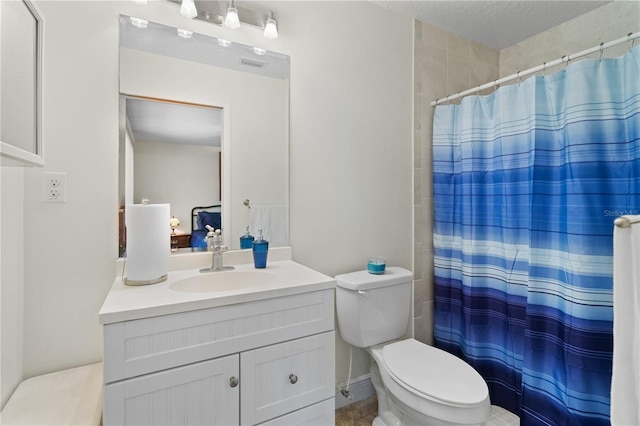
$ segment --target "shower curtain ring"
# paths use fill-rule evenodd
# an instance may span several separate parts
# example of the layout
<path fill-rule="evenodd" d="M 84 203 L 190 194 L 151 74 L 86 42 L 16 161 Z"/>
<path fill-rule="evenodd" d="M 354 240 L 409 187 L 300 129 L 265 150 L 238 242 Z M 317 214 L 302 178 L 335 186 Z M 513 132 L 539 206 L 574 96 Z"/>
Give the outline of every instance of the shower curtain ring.
<path fill-rule="evenodd" d="M 521 79 L 520 75 L 519 75 L 521 71 L 517 71 L 516 76 L 518 86 L 519 85 L 521 81 Z"/>
<path fill-rule="evenodd" d="M 633 48 L 635 41 L 635 39 L 631 39 L 631 37 L 633 33 L 628 33 L 628 37 L 629 49 L 630 52 Z"/>
<path fill-rule="evenodd" d="M 568 55 L 563 55 L 561 59 L 562 59 L 563 62 L 565 62 L 565 70 L 568 67 L 570 59 Z"/>
<path fill-rule="evenodd" d="M 543 77 L 546 77 L 546 62 L 544 62 L 543 65 Z"/>
<path fill-rule="evenodd" d="M 599 59 L 601 62 L 602 58 L 604 49 L 603 45 L 604 47 L 604 42 L 601 42 L 600 45 L 600 54 Z"/>

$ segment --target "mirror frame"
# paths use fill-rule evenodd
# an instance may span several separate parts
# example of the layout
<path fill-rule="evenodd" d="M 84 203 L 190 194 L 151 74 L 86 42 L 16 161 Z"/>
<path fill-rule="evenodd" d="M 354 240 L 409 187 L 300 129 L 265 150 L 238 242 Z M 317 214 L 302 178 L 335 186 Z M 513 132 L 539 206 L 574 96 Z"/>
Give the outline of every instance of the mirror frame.
<path fill-rule="evenodd" d="M 9 141 L 4 141 L 0 140 L 0 154 L 2 166 L 44 166 L 44 159 L 42 135 L 42 71 L 44 22 L 35 5 L 29 0 L 21 0 L 34 18 L 36 31 L 35 44 L 33 52 L 35 63 L 35 79 L 34 83 L 35 87 L 34 93 L 35 97 L 35 117 L 33 125 L 35 128 L 35 152 L 31 152 L 16 146 Z"/>

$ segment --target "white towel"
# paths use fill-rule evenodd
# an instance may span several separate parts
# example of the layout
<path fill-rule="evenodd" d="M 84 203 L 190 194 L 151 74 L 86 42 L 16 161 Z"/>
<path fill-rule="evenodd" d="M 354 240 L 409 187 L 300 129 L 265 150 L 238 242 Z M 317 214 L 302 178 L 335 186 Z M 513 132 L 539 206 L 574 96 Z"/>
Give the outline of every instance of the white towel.
<path fill-rule="evenodd" d="M 279 204 L 253 203 L 252 201 L 250 208 L 250 232 L 257 238 L 259 229 L 263 229 L 263 238 L 269 242 L 270 247 L 280 247 L 289 245 L 289 230 L 288 205 L 284 204 Z"/>
<path fill-rule="evenodd" d="M 611 422 L 612 426 L 633 425 L 640 425 L 640 361 L 640 222 L 627 228 L 615 227 L 614 232 L 614 266 L 613 279 L 614 309 L 613 366 L 611 400 Z"/>

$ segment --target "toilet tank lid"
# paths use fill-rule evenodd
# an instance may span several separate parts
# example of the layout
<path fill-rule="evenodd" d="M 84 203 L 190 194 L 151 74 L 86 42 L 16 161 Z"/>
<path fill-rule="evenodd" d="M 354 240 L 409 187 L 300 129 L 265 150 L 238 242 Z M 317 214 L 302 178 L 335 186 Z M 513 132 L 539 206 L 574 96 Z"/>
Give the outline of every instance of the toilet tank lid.
<path fill-rule="evenodd" d="M 379 275 L 371 274 L 365 270 L 350 273 L 342 274 L 335 276 L 337 286 L 343 288 L 351 290 L 367 290 L 395 285 L 412 281 L 413 276 L 412 272 L 400 267 L 387 267 L 384 273 Z"/>

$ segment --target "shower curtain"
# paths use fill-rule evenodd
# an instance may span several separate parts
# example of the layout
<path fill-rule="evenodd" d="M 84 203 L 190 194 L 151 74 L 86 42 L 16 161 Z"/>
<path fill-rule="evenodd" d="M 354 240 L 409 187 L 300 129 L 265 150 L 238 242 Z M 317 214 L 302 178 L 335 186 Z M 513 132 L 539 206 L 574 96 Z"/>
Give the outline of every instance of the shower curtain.
<path fill-rule="evenodd" d="M 434 344 L 463 358 L 481 373 L 489 385 L 491 401 L 520 415 L 522 425 L 609 425 L 612 360 L 612 222 L 618 216 L 640 211 L 640 49 L 636 47 L 620 58 L 579 61 L 552 75 L 532 77 L 520 83 L 500 88 L 490 95 L 465 97 L 459 105 L 437 106 L 435 111 L 433 136 L 435 304 Z"/>

